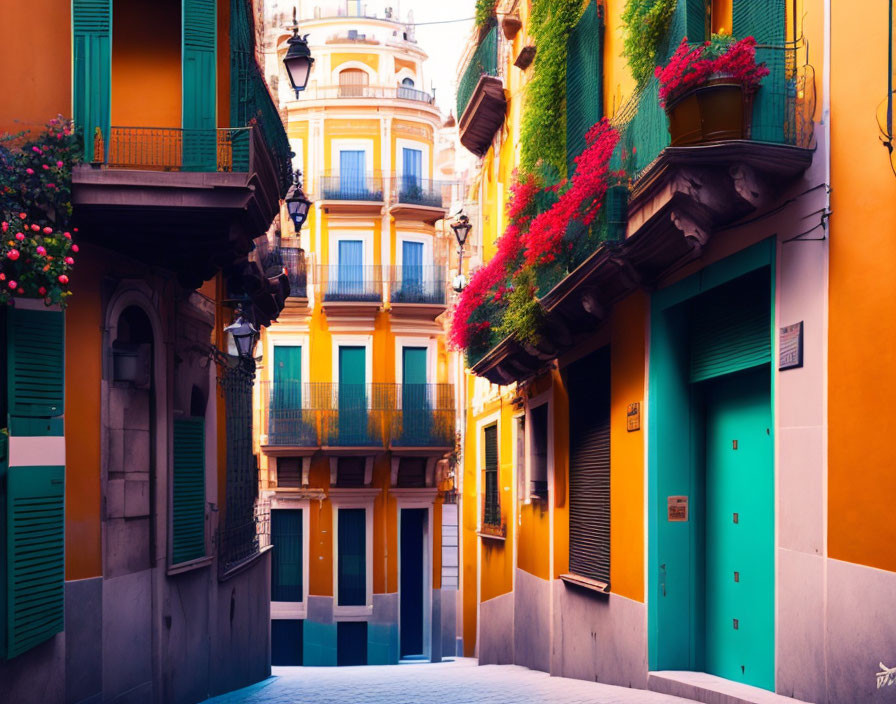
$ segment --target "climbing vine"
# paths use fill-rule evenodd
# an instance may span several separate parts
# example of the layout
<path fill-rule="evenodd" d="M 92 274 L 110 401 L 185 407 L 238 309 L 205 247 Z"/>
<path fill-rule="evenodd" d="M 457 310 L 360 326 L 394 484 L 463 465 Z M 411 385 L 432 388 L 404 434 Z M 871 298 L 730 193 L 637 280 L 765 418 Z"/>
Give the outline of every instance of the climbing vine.
<path fill-rule="evenodd" d="M 643 87 L 653 75 L 657 60 L 657 54 L 668 30 L 677 5 L 677 0 L 627 0 L 622 15 L 624 31 L 623 53 L 639 88 Z"/>
<path fill-rule="evenodd" d="M 565 101 L 568 36 L 580 18 L 583 8 L 583 0 L 533 0 L 530 21 L 530 32 L 537 48 L 531 80 L 527 84 L 523 116 L 521 123 L 521 148 L 520 167 L 523 172 L 532 173 L 539 162 L 552 165 L 562 175 L 566 175 L 566 105 Z"/>
<path fill-rule="evenodd" d="M 476 0 L 475 13 L 475 26 L 479 28 L 486 27 L 494 16 L 497 0 Z"/>

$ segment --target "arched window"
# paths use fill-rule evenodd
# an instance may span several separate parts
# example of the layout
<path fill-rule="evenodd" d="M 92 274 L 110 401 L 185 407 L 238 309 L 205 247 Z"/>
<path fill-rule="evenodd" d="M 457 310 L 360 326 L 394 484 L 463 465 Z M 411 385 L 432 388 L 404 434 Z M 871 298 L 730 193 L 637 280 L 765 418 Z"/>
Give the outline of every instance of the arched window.
<path fill-rule="evenodd" d="M 407 77 L 402 80 L 401 85 L 404 87 L 413 88 L 415 85 L 413 79 Z"/>
<path fill-rule="evenodd" d="M 345 69 L 339 73 L 339 97 L 360 97 L 366 95 L 366 88 L 369 83 L 369 77 L 367 73 L 360 69 Z"/>

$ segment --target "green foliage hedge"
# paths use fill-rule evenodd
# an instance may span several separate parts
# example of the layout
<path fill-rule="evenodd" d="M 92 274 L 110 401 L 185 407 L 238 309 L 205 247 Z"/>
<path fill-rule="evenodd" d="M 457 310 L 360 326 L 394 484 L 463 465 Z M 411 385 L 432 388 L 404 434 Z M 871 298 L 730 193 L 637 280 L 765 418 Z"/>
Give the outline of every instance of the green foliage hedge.
<path fill-rule="evenodd" d="M 624 30 L 623 55 L 626 59 L 639 88 L 643 87 L 653 75 L 657 62 L 657 53 L 660 45 L 665 37 L 677 5 L 677 0 L 627 0 L 622 15 Z"/>

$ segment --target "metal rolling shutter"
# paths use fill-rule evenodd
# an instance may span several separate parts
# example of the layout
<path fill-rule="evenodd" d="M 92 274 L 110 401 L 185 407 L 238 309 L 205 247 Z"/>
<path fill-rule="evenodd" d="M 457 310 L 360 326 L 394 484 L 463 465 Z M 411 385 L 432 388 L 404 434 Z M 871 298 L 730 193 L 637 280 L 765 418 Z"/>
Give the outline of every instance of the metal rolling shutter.
<path fill-rule="evenodd" d="M 693 301 L 691 313 L 691 337 L 690 376 L 691 382 L 698 382 L 765 364 L 771 361 L 770 281 L 768 271 L 764 269 L 740 278 L 704 293 Z"/>
<path fill-rule="evenodd" d="M 570 431 L 569 570 L 576 575 L 605 583 L 609 589 L 610 575 L 610 436 L 609 351 L 605 348 L 585 358 L 571 367 L 568 380 L 570 392 Z"/>

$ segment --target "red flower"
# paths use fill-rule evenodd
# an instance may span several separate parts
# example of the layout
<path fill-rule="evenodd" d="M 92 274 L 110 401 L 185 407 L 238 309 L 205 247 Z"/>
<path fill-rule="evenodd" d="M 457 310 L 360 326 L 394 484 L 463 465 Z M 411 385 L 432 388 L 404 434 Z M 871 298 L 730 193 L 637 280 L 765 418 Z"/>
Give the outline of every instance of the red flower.
<path fill-rule="evenodd" d="M 14 261 L 18 260 L 20 256 L 20 252 L 18 250 L 12 249 L 7 252 L 7 256 L 10 260 Z"/>
<path fill-rule="evenodd" d="M 62 284 L 64 285 L 68 284 L 69 280 L 68 276 L 64 274 L 63 274 L 58 277 L 58 281 Z"/>

